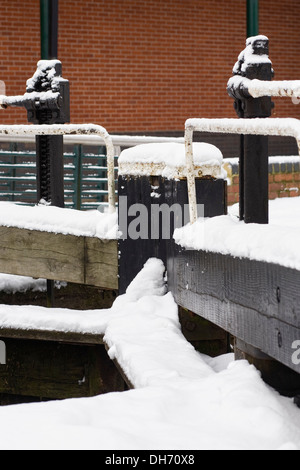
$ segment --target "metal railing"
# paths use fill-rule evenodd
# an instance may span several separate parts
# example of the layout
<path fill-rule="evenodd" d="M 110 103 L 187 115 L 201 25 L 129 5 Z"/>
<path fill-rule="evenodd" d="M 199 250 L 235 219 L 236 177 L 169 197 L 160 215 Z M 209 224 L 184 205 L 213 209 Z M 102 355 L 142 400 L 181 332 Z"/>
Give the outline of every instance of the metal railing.
<path fill-rule="evenodd" d="M 115 190 L 115 181 L 114 148 L 111 138 L 107 131 L 101 126 L 89 124 L 91 125 L 30 125 L 0 126 L 0 135 L 18 136 L 55 135 L 93 135 L 97 136 L 99 142 L 104 142 L 106 149 L 107 184 L 107 199 L 109 210 L 114 212 L 115 208 L 116 197 Z M 22 182 L 28 181 L 33 182 L 33 175 L 26 173 L 26 168 L 22 168 L 25 170 L 25 174 L 21 179 Z M 18 181 L 15 176 L 6 176 L 6 177 L 10 183 L 15 183 Z M 72 179 L 78 185 L 78 177 Z M 67 177 L 64 181 L 68 181 Z M 69 176 L 69 181 L 72 180 Z M 101 189 L 97 191 L 102 191 Z M 80 167 L 82 169 L 81 164 Z"/>
<path fill-rule="evenodd" d="M 86 151 L 83 145 L 74 145 L 72 149 L 64 152 L 64 185 L 65 207 L 81 210 L 85 210 L 107 205 L 108 201 L 108 197 L 106 159 L 106 154 L 105 147 L 98 145 L 92 152 Z M 31 151 L 21 150 L 21 143 L 14 143 L 9 145 L 8 149 L 0 149 L 0 200 L 18 202 L 24 204 L 35 204 L 37 199 L 36 176 L 36 156 L 35 151 Z M 117 156 L 115 163 L 117 166 Z"/>
<path fill-rule="evenodd" d="M 185 124 L 185 145 L 186 155 L 187 177 L 189 205 L 190 217 L 190 223 L 195 223 L 197 219 L 197 207 L 196 190 L 194 168 L 193 141 L 193 135 L 195 131 L 202 132 L 229 134 L 258 135 L 271 136 L 280 136 L 293 137 L 297 142 L 300 156 L 300 121 L 293 118 L 283 118 L 229 119 L 215 119 L 196 118 L 192 119 L 188 119 Z"/>
<path fill-rule="evenodd" d="M 93 209 L 108 206 L 108 195 L 107 162 L 106 148 L 102 139 L 95 135 L 76 135 L 64 135 L 64 185 L 65 207 L 81 210 Z M 33 132 L 29 134 L 24 133 L 20 134 L 14 132 L 9 134 L 2 133 L 0 128 L 0 201 L 11 201 L 28 205 L 36 203 L 36 169 L 35 136 Z M 114 183 L 117 179 L 118 157 L 122 149 L 145 143 L 164 143 L 171 142 L 184 143 L 184 138 L 169 137 L 116 135 L 110 136 L 114 147 Z M 1 126 L 3 127 L 19 129 L 25 126 Z"/>

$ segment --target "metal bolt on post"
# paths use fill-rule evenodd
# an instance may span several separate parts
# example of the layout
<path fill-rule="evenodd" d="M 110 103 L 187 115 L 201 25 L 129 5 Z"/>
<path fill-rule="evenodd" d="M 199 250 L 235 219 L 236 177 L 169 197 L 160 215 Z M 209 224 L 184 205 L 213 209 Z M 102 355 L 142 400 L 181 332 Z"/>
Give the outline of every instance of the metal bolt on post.
<path fill-rule="evenodd" d="M 8 106 L 19 107 L 24 107 L 27 111 L 28 122 L 35 124 L 64 124 L 70 121 L 70 112 L 69 81 L 62 78 L 62 65 L 60 61 L 56 60 L 48 61 L 43 60 L 38 62 L 37 69 L 32 78 L 27 81 L 27 92 L 22 96 L 11 97 L 1 96 L 1 108 L 7 108 Z M 63 136 L 43 136 L 36 136 L 37 192 L 37 202 L 49 204 L 59 207 L 64 207 L 63 157 Z"/>

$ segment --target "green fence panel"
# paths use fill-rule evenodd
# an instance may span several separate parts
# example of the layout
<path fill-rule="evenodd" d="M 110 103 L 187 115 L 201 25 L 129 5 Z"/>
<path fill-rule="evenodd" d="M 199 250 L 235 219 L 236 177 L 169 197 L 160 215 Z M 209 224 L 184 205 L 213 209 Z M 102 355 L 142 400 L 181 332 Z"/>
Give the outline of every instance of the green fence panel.
<path fill-rule="evenodd" d="M 92 152 L 85 152 L 84 145 L 75 145 L 70 152 L 64 152 L 64 185 L 65 207 L 73 208 L 79 210 L 93 209 L 107 205 L 108 193 L 106 159 L 106 148 L 102 146 L 94 148 Z M 11 201 L 18 203 L 34 205 L 36 201 L 36 157 L 35 152 L 22 150 L 17 143 L 11 143 L 8 149 L 0 148 L 0 201 Z"/>

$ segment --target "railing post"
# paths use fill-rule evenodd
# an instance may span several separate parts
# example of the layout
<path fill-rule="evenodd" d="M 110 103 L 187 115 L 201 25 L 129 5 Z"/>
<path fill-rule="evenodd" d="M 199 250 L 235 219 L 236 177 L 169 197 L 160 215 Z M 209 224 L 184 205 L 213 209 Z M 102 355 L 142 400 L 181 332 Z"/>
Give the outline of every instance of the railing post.
<path fill-rule="evenodd" d="M 240 162 L 240 218 L 247 223 L 252 223 L 267 224 L 269 219 L 268 208 L 268 137 L 259 135 L 245 135 L 242 140 Z M 256 36 L 247 40 L 247 46 L 244 52 L 240 55 L 239 60 L 233 69 L 234 75 L 244 77 L 250 80 L 257 79 L 267 81 L 271 81 L 273 74 L 272 64 L 268 57 L 269 53 L 269 43 L 268 38 L 261 36 Z M 237 113 L 240 118 L 266 118 L 271 116 L 272 110 L 272 102 L 270 97 L 253 98 L 238 87 L 236 89 L 230 88 L 228 90 L 229 94 L 235 99 L 235 108 Z"/>
<path fill-rule="evenodd" d="M 13 178 L 17 177 L 16 176 L 16 171 L 15 167 L 16 161 L 16 157 L 15 153 L 13 153 L 11 163 L 14 165 L 10 172 L 10 176 Z M 14 179 L 13 179 L 10 184 L 10 189 L 12 193 L 11 200 L 11 201 L 15 201 L 15 195 L 16 183 Z M 13 152 L 17 152 L 18 148 L 17 147 L 17 143 L 11 143 L 10 146 L 10 151 Z"/>
<path fill-rule="evenodd" d="M 77 210 L 81 210 L 81 200 L 82 178 L 82 145 L 76 145 L 74 149 L 75 159 L 74 180 L 74 205 Z"/>

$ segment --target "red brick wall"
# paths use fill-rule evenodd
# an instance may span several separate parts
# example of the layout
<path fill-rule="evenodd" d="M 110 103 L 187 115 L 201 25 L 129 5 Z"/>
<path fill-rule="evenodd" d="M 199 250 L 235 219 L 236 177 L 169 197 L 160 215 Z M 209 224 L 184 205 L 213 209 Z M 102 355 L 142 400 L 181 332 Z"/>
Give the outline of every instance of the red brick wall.
<path fill-rule="evenodd" d="M 300 80 L 300 58 L 297 52 L 300 47 L 300 39 L 299 16 L 300 0 L 260 0 L 260 27 L 261 33 L 269 37 L 270 41 L 270 57 L 272 61 L 275 72 L 274 80 Z M 300 118 L 300 104 L 296 105 L 288 99 L 274 98 L 275 108 L 273 113 L 273 117 L 291 117 Z"/>
<path fill-rule="evenodd" d="M 269 199 L 272 200 L 277 198 L 294 197 L 300 197 L 300 178 L 299 163 L 296 164 L 292 163 L 283 164 L 275 165 L 269 164 Z M 228 206 L 239 202 L 239 178 L 238 174 L 229 175 L 229 179 L 230 183 L 228 185 L 227 190 Z M 286 162 L 289 162 L 288 158 Z"/>
<path fill-rule="evenodd" d="M 63 64 L 63 76 L 69 79 L 71 86 L 71 119 L 73 123 L 91 122 L 102 124 L 111 132 L 158 132 L 183 131 L 185 120 L 189 117 L 235 117 L 232 100 L 226 94 L 226 84 L 238 55 L 245 45 L 246 26 L 246 0 L 86 0 L 82 2 L 71 0 L 60 0 L 59 58 Z M 1 56 L 0 79 L 7 83 L 7 94 L 23 94 L 26 80 L 32 76 L 40 57 L 39 16 L 39 2 L 35 0 L 0 0 L 0 48 Z M 269 36 L 271 53 L 277 79 L 300 79 L 300 35 L 298 18 L 299 0 L 261 0 L 261 33 Z M 276 100 L 276 115 L 299 117 L 300 106 L 293 105 L 290 100 Z M 27 121 L 25 112 L 19 109 L 3 111 L 0 115 L 0 123 L 23 123 Z"/>

